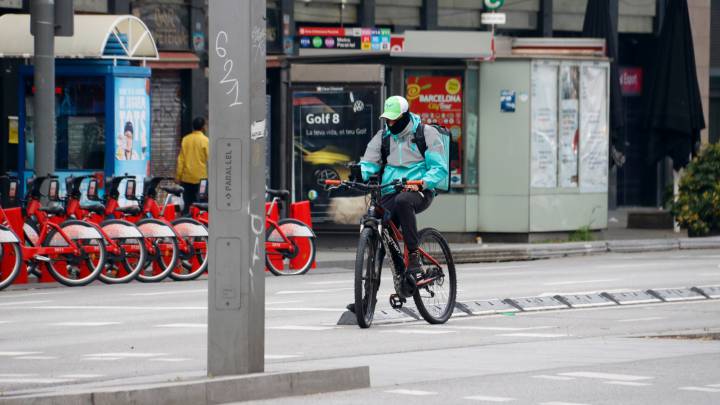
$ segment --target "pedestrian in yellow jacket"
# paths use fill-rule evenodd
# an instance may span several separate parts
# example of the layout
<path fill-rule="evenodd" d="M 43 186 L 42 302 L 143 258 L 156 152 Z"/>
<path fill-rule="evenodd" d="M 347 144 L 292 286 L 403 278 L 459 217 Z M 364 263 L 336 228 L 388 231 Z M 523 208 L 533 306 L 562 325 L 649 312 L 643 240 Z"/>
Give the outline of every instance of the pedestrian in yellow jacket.
<path fill-rule="evenodd" d="M 177 163 L 176 180 L 184 189 L 183 198 L 184 201 L 183 214 L 187 214 L 189 210 L 190 205 L 196 201 L 199 183 L 203 179 L 207 178 L 207 164 L 209 153 L 209 138 L 204 134 L 206 122 L 203 117 L 198 117 L 193 120 L 192 126 L 194 131 L 183 137 Z"/>

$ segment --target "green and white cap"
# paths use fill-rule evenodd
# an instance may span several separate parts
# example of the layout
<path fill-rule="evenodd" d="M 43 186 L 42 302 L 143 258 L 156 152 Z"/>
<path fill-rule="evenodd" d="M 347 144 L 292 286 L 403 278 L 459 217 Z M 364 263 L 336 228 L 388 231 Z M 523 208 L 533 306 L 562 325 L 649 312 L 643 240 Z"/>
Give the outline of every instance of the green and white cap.
<path fill-rule="evenodd" d="M 399 118 L 404 113 L 408 112 L 409 106 L 408 101 L 404 97 L 398 96 L 391 96 L 385 101 L 383 113 L 380 118 L 385 118 L 389 120 L 395 120 Z"/>

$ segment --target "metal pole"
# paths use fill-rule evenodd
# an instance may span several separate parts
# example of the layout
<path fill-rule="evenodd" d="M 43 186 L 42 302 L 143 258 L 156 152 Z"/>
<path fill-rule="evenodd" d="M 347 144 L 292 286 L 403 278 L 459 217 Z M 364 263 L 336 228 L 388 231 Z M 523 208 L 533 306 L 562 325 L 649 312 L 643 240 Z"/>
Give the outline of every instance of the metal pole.
<path fill-rule="evenodd" d="M 209 278 L 208 329 L 208 374 L 212 376 L 260 372 L 264 370 L 264 238 L 265 139 L 266 118 L 265 63 L 266 51 L 265 0 L 214 0 L 209 2 L 210 58 L 209 94 L 210 156 L 209 168 L 210 198 Z"/>
<path fill-rule="evenodd" d="M 37 175 L 44 175 L 55 171 L 55 93 L 55 72 L 54 49 L 55 24 L 54 17 L 54 0 L 31 0 L 31 11 L 33 15 L 34 47 L 34 82 L 35 92 L 33 100 L 34 111 L 33 120 L 33 129 L 35 141 L 35 159 L 34 170 Z"/>

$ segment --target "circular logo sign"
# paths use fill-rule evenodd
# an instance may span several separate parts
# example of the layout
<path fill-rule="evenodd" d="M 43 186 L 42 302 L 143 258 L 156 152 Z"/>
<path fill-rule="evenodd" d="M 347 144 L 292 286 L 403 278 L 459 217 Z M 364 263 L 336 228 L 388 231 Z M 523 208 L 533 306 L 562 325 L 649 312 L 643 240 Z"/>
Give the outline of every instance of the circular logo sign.
<path fill-rule="evenodd" d="M 487 9 L 493 11 L 491 10 L 496 10 L 500 8 L 504 5 L 504 0 L 484 0 L 484 4 L 486 8 Z"/>
<path fill-rule="evenodd" d="M 317 36 L 312 39 L 313 47 L 317 48 L 321 48 L 323 44 L 323 41 L 321 37 Z"/>
<path fill-rule="evenodd" d="M 310 47 L 311 43 L 311 41 L 309 37 L 303 37 L 300 39 L 300 43 L 301 47 L 305 48 Z"/>
<path fill-rule="evenodd" d="M 446 92 L 451 95 L 455 95 L 459 92 L 461 87 L 460 82 L 458 79 L 452 78 L 448 80 L 447 81 L 445 85 Z"/>
<path fill-rule="evenodd" d="M 335 39 L 332 37 L 327 37 L 324 42 L 325 42 L 325 47 L 328 48 L 334 48 L 335 46 Z"/>

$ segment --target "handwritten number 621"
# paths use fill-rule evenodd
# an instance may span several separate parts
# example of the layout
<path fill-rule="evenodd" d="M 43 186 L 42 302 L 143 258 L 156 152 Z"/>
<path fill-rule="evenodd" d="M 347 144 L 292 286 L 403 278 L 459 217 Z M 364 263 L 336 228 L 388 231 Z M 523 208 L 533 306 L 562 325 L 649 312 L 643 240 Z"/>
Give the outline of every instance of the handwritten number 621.
<path fill-rule="evenodd" d="M 228 34 L 224 31 L 219 31 L 216 38 L 215 45 L 215 49 L 216 55 L 222 59 L 226 59 L 223 65 L 223 70 L 225 74 L 219 82 L 221 85 L 230 86 L 226 92 L 227 95 L 231 95 L 234 91 L 234 101 L 228 106 L 230 107 L 243 104 L 239 99 L 240 96 L 239 91 L 239 83 L 238 79 L 232 77 L 232 72 L 234 64 L 232 60 L 228 57 L 228 53 L 224 45 L 228 44 Z"/>

